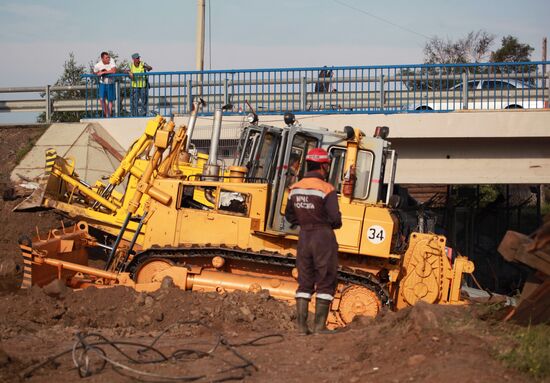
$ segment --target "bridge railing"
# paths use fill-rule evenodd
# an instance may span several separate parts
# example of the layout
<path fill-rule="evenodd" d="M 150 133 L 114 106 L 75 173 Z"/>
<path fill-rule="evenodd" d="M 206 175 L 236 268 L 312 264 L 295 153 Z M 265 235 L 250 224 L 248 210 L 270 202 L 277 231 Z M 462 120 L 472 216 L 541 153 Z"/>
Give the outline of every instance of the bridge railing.
<path fill-rule="evenodd" d="M 217 104 L 231 104 L 230 113 L 243 113 L 248 110 L 247 101 L 260 113 L 265 114 L 287 112 L 318 114 L 327 113 L 390 113 L 434 111 L 510 109 L 520 108 L 537 109 L 547 107 L 550 96 L 547 69 L 550 62 L 445 64 L 376 66 L 287 68 L 200 71 L 157 72 L 146 73 L 148 102 L 147 114 L 159 113 L 165 115 L 188 114 L 194 97 L 202 97 L 207 104 L 202 114 L 212 114 Z M 98 118 L 102 115 L 98 95 L 99 76 L 85 74 L 80 85 L 68 88 L 58 87 L 24 88 L 28 90 L 41 91 L 46 100 L 14 100 L 0 101 L 0 111 L 45 109 L 47 116 L 56 111 L 84 111 L 84 117 Z M 116 97 L 114 104 L 114 117 L 125 117 L 137 114 L 131 107 L 132 88 L 130 78 L 124 74 L 108 75 L 115 81 Z M 0 93 L 15 92 L 17 88 L 0 88 Z M 66 96 L 74 93 L 74 98 Z"/>

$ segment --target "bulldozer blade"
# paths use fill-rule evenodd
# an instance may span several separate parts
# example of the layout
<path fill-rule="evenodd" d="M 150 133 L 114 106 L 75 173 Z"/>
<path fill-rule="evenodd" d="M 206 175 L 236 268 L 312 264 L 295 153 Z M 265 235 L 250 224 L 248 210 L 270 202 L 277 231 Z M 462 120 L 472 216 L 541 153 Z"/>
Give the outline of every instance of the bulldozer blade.
<path fill-rule="evenodd" d="M 26 198 L 13 209 L 14 212 L 31 211 L 45 210 L 50 208 L 46 208 L 43 204 L 47 183 L 47 177 L 45 180 L 41 180 L 39 186 L 30 196 Z"/>
<path fill-rule="evenodd" d="M 46 192 L 48 185 L 51 173 L 57 158 L 57 153 L 55 149 L 51 148 L 46 151 L 45 156 L 45 171 L 43 175 L 40 179 L 38 188 L 28 197 L 14 208 L 13 211 L 19 212 L 24 211 L 34 211 L 39 210 L 46 209 L 43 205 L 44 196 Z"/>

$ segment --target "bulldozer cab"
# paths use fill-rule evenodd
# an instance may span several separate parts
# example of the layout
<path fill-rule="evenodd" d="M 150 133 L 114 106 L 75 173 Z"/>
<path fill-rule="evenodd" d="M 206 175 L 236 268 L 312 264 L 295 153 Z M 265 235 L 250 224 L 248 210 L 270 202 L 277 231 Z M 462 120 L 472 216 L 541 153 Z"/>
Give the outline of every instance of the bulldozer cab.
<path fill-rule="evenodd" d="M 391 160 L 391 174 L 395 174 L 395 153 L 389 149 L 389 143 L 383 138 L 362 136 L 354 140 L 356 147 L 352 150 L 348 139 L 345 134 L 317 128 L 304 128 L 296 124 L 281 128 L 271 126 L 251 124 L 244 129 L 240 139 L 238 165 L 247 168 L 247 182 L 268 183 L 270 195 L 267 213 L 266 230 L 286 234 L 297 234 L 299 230 L 290 227 L 284 216 L 290 186 L 303 177 L 307 169 L 305 158 L 308 151 L 316 147 L 323 147 L 330 153 L 332 160 L 328 181 L 336 188 L 338 194 L 341 195 L 346 172 L 351 163 L 355 168 L 356 180 L 352 197 L 355 202 L 376 204 L 380 201 L 383 191 L 387 191 L 387 200 L 393 189 L 393 176 L 390 175 L 388 184 L 383 184 L 387 159 Z"/>
<path fill-rule="evenodd" d="M 244 129 L 240 139 L 238 165 L 247 168 L 247 182 L 260 182 L 269 184 L 270 195 L 267 213 L 268 217 L 266 224 L 268 230 L 287 233 L 297 233 L 297 229 L 291 229 L 284 218 L 284 213 L 288 196 L 289 187 L 305 174 L 305 157 L 309 149 L 320 146 L 323 135 L 304 131 L 299 126 L 292 126 L 281 128 L 264 125 L 250 125 Z"/>

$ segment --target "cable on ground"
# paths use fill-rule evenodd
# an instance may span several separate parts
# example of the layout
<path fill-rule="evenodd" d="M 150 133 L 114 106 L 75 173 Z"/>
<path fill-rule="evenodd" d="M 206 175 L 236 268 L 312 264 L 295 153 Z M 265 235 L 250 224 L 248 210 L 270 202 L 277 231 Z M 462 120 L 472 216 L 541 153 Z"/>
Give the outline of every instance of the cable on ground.
<path fill-rule="evenodd" d="M 99 333 L 92 333 L 80 332 L 75 335 L 77 339 L 72 347 L 55 354 L 43 361 L 30 367 L 22 374 L 22 378 L 29 378 L 38 370 L 49 364 L 59 363 L 58 359 L 70 354 L 80 377 L 87 377 L 102 373 L 107 366 L 111 366 L 115 372 L 131 378 L 147 382 L 169 382 L 173 381 L 192 382 L 206 381 L 211 382 L 219 382 L 243 379 L 259 369 L 254 362 L 238 352 L 236 348 L 245 346 L 254 347 L 266 346 L 281 342 L 284 338 L 282 334 L 269 334 L 239 343 L 233 343 L 201 321 L 182 321 L 174 324 L 165 329 L 148 344 L 133 341 L 119 340 L 114 341 Z M 215 335 L 215 340 L 208 351 L 190 348 L 181 348 L 169 353 L 164 352 L 155 346 L 161 338 L 176 325 L 195 325 L 207 328 Z M 217 359 L 223 367 L 218 368 L 216 372 L 193 375 L 170 376 L 147 371 L 139 366 L 172 362 L 193 362 L 204 358 Z M 232 360 L 223 355 L 225 351 L 233 356 Z M 136 357 L 127 349 L 135 349 Z"/>

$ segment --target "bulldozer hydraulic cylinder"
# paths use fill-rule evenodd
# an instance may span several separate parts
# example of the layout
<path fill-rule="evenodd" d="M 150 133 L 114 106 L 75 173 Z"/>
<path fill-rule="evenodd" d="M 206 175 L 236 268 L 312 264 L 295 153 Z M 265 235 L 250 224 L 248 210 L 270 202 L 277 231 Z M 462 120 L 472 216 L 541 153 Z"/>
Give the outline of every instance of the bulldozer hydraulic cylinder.
<path fill-rule="evenodd" d="M 144 212 L 140 220 L 135 232 L 133 236 L 126 255 L 123 263 L 122 264 L 124 268 L 125 266 L 127 261 L 139 236 L 140 233 L 145 221 L 145 219 L 147 215 L 147 211 L 144 211 Z"/>
<path fill-rule="evenodd" d="M 100 195 L 103 198 L 109 198 L 111 195 L 113 188 L 114 190 L 114 185 L 110 184 L 108 184 Z M 97 201 L 92 205 L 93 209 L 97 209 L 101 204 Z"/>
<path fill-rule="evenodd" d="M 109 269 L 112 262 L 116 253 L 116 251 L 121 241 L 128 224 L 132 215 L 132 213 L 127 213 L 127 214 L 120 231 L 116 239 L 111 252 L 107 261 L 105 268 L 105 271 Z"/>
<path fill-rule="evenodd" d="M 118 208 L 117 206 L 106 199 L 102 197 L 97 193 L 93 191 L 88 187 L 87 187 L 82 183 L 63 173 L 56 169 L 54 169 L 52 173 L 59 177 L 69 184 L 78 189 L 81 193 L 94 200 L 98 202 L 107 208 L 112 211 L 116 211 Z"/>
<path fill-rule="evenodd" d="M 74 263 L 51 258 L 44 258 L 36 257 L 35 260 L 36 263 L 49 265 L 57 268 L 80 272 L 84 274 L 93 275 L 97 277 L 112 280 L 117 280 L 118 276 L 117 273 L 110 272 L 101 270 L 96 268 L 82 265 Z"/>
<path fill-rule="evenodd" d="M 275 298 L 286 300 L 294 300 L 297 286 L 296 282 L 282 279 L 248 275 L 239 275 L 214 271 L 203 270 L 200 274 L 191 274 L 188 276 L 191 281 L 192 290 L 199 291 L 203 290 L 208 291 L 232 291 L 236 290 L 254 292 L 259 292 L 262 290 L 269 290 L 270 294 Z"/>

